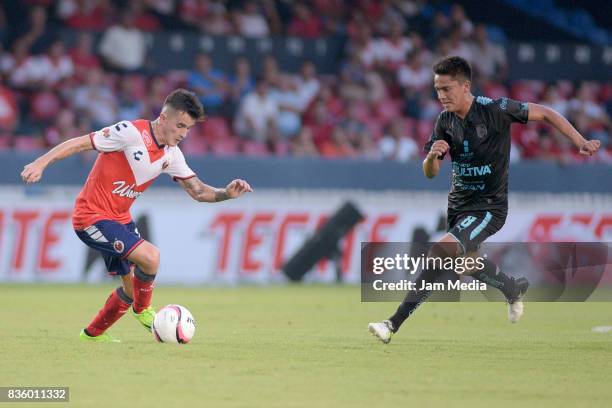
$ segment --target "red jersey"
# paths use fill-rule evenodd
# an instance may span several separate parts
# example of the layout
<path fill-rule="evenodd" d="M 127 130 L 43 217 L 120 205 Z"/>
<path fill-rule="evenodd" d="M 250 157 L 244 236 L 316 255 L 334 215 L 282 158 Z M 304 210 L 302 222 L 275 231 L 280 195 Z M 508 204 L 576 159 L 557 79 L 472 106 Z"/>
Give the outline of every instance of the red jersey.
<path fill-rule="evenodd" d="M 134 121 L 124 121 L 90 134 L 92 145 L 100 153 L 76 201 L 73 217 L 73 227 L 78 230 L 84 229 L 101 220 L 113 220 L 124 224 L 131 222 L 130 207 L 135 201 L 161 173 L 167 173 L 175 179 L 185 179 L 196 176 L 194 172 L 189 168 L 181 151 L 177 146 L 158 145 L 149 120 L 136 120 Z"/>

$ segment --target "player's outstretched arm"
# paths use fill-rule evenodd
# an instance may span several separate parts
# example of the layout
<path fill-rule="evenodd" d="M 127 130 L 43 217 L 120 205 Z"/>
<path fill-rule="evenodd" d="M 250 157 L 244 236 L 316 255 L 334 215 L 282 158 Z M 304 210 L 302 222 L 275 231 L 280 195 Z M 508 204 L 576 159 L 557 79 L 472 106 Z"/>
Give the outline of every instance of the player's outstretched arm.
<path fill-rule="evenodd" d="M 448 143 L 444 140 L 439 140 L 434 142 L 428 154 L 423 163 L 423 172 L 427 178 L 433 178 L 438 174 L 440 166 L 440 160 L 449 149 Z"/>
<path fill-rule="evenodd" d="M 70 139 L 58 145 L 31 163 L 27 164 L 21 174 L 22 180 L 28 184 L 38 182 L 41 178 L 44 171 L 47 166 L 54 162 L 65 158 L 80 152 L 94 149 L 90 137 L 87 135 Z"/>
<path fill-rule="evenodd" d="M 546 122 L 552 126 L 566 137 L 571 140 L 578 149 L 580 154 L 586 156 L 590 156 L 596 152 L 600 146 L 600 140 L 593 140 L 587 141 L 571 124 L 568 120 L 556 111 L 548 107 L 539 104 L 529 103 L 528 108 L 529 112 L 528 121 L 542 121 Z"/>
<path fill-rule="evenodd" d="M 217 188 L 204 184 L 198 177 L 192 177 L 188 179 L 178 181 L 182 188 L 195 200 L 199 202 L 217 202 L 237 198 L 246 193 L 253 191 L 250 185 L 245 181 L 240 179 L 233 180 L 224 188 Z"/>

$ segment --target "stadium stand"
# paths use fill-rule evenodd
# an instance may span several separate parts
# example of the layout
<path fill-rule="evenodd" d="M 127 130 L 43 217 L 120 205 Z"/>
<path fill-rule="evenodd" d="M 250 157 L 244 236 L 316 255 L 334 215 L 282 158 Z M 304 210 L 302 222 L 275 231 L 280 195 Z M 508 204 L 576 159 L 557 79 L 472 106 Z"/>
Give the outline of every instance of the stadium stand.
<path fill-rule="evenodd" d="M 317 0 L 313 2 L 255 1 L 140 0 L 130 1 L 29 0 L 20 3 L 2 1 L 0 65 L 0 149 L 26 150 L 52 146 L 66 139 L 126 118 L 155 117 L 168 90 L 182 85 L 199 93 L 210 117 L 184 143 L 184 149 L 189 155 L 254 156 L 284 155 L 407 161 L 421 158 L 421 146 L 431 133 L 432 123 L 441 108 L 432 92 L 430 67 L 437 58 L 453 54 L 473 60 L 476 75 L 474 83 L 476 93 L 548 104 L 567 116 L 587 138 L 599 138 L 605 147 L 595 160 L 612 163 L 611 123 L 612 107 L 612 83 L 605 81 L 521 78 L 510 80 L 507 44 L 525 36 L 608 45 L 612 36 L 590 2 L 581 10 L 569 10 L 565 1 L 558 6 L 551 0 L 526 1 L 515 0 L 494 2 L 509 13 L 490 14 L 476 2 L 370 1 Z M 309 40 L 342 38 L 345 53 L 336 56 L 337 68 L 331 73 L 306 60 L 291 68 L 271 52 L 262 52 L 257 65 L 249 58 L 233 58 L 232 69 L 219 66 L 228 63 L 191 43 L 182 46 L 194 48 L 187 66 L 162 72 L 151 69 L 152 51 L 146 46 L 153 36 L 182 32 L 195 33 L 225 39 L 230 46 L 240 46 L 236 39 L 271 39 L 287 36 Z M 530 125 L 513 127 L 513 161 L 537 159 L 571 163 L 582 159 L 547 126 Z M 522 18 L 539 21 L 528 26 L 539 31 L 535 34 L 512 29 L 512 22 Z"/>

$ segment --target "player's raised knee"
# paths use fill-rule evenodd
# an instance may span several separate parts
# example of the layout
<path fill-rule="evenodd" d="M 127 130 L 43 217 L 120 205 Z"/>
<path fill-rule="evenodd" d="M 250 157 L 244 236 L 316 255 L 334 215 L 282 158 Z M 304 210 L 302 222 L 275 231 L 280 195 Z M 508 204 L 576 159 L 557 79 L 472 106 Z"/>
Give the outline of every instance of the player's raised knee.
<path fill-rule="evenodd" d="M 428 257 L 438 257 L 440 258 L 453 257 L 453 258 L 457 256 L 459 252 L 458 246 L 456 242 L 447 242 L 441 241 L 433 244 L 428 252 Z"/>
<path fill-rule="evenodd" d="M 147 274 L 155 274 L 159 266 L 160 258 L 160 252 L 155 246 L 150 243 L 145 241 L 140 245 L 130 254 L 129 259 L 136 264 L 137 264 L 142 271 Z"/>
<path fill-rule="evenodd" d="M 159 266 L 160 258 L 160 252 L 155 246 L 151 245 L 150 246 L 150 247 L 145 254 L 144 258 L 144 262 L 148 268 L 147 269 L 157 270 Z"/>

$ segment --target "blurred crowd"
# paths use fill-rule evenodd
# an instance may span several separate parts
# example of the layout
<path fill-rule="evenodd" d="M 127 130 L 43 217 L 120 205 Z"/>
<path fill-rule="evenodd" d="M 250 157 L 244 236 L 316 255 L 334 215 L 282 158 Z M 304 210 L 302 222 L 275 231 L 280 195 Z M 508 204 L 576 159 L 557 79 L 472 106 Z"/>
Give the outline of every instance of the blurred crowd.
<path fill-rule="evenodd" d="M 25 0 L 19 9 L 5 4 L 0 20 L 3 47 L 0 52 L 0 149 L 34 149 L 46 147 L 122 120 L 156 117 L 167 93 L 178 86 L 196 91 L 205 107 L 209 118 L 193 130 L 182 146 L 186 154 L 245 155 L 257 156 L 282 155 L 407 161 L 422 158 L 422 145 L 430 137 L 434 122 L 441 108 L 433 93 L 431 66 L 439 58 L 458 54 L 472 62 L 474 70 L 473 92 L 495 98 L 504 96 L 548 105 L 567 117 L 588 138 L 598 138 L 605 147 L 596 159 L 612 163 L 611 121 L 612 109 L 612 83 L 525 80 L 508 82 L 504 45 L 491 41 L 488 26 L 472 22 L 458 3 L 435 8 L 420 0 L 316 0 L 307 2 L 282 0 L 236 1 L 186 0 L 144 0 L 122 1 L 100 0 Z M 190 30 L 216 35 L 236 34 L 253 38 L 282 35 L 310 38 L 340 35 L 348 38 L 341 68 L 335 75 L 320 75 L 312 62 L 306 60 L 297 72 L 284 72 L 273 55 L 264 55 L 255 67 L 245 58 L 237 58 L 231 72 L 222 72 L 208 55 L 201 53 L 194 58 L 192 69 L 151 76 L 146 70 L 146 32 L 158 30 Z M 581 160 L 576 150 L 548 126 L 533 123 L 512 127 L 512 160 L 549 159 L 566 163 Z M 63 26 L 79 31 L 76 44 L 69 49 L 56 33 Z M 99 43 L 93 33 L 102 34 Z"/>

